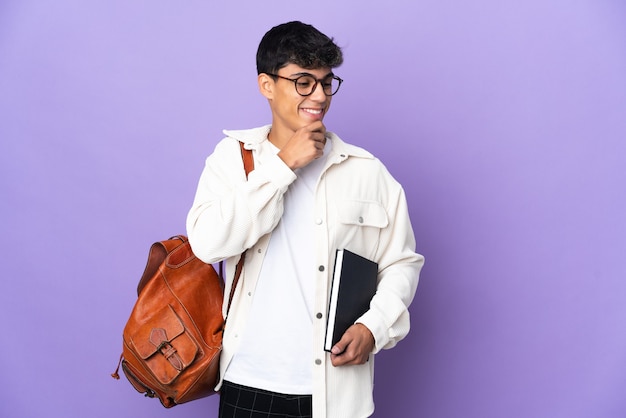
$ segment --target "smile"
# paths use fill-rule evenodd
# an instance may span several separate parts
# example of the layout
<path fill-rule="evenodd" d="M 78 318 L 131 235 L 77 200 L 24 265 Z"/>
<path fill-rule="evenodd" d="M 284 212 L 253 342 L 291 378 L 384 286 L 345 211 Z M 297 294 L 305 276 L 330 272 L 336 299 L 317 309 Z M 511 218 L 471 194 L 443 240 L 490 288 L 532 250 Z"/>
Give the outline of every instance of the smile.
<path fill-rule="evenodd" d="M 303 108 L 301 110 L 307 113 L 309 113 L 315 115 L 319 115 L 323 113 L 323 110 L 321 109 L 317 109 Z"/>

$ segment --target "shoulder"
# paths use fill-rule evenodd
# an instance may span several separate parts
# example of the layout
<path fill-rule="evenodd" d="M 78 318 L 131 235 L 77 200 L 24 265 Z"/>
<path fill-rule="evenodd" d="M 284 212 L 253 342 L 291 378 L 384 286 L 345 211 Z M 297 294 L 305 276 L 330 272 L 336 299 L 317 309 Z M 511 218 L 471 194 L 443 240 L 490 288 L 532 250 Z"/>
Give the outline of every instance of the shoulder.
<path fill-rule="evenodd" d="M 341 162 L 337 166 L 342 172 L 349 171 L 353 179 L 352 182 L 362 181 L 372 185 L 377 184 L 384 188 L 397 189 L 402 187 L 389 171 L 385 164 L 373 154 L 369 151 L 361 147 L 345 142 L 334 133 L 326 134 L 333 142 L 333 153 L 338 162 Z"/>
<path fill-rule="evenodd" d="M 373 154 L 369 151 L 359 146 L 352 144 L 346 142 L 333 133 L 327 133 L 327 137 L 332 140 L 333 147 L 332 152 L 341 164 L 351 169 L 359 168 L 368 172 L 373 175 L 389 175 L 388 171 L 383 163 Z"/>
<path fill-rule="evenodd" d="M 224 137 L 217 143 L 212 153 L 209 157 L 210 160 L 218 160 L 222 161 L 236 158 L 240 160 L 240 142 L 244 143 L 247 149 L 252 149 L 257 148 L 259 144 L 266 140 L 270 126 L 264 126 L 256 128 L 241 130 L 223 130 Z M 225 163 L 230 165 L 230 162 Z"/>
<path fill-rule="evenodd" d="M 250 129 L 240 130 L 223 130 L 223 132 L 226 136 L 225 140 L 229 139 L 233 140 L 254 146 L 266 140 L 271 128 L 271 124 L 259 127 Z"/>
<path fill-rule="evenodd" d="M 327 132 L 326 135 L 327 138 L 332 141 L 333 148 L 333 152 L 340 155 L 350 156 L 372 160 L 376 159 L 373 154 L 361 147 L 348 143 L 341 139 L 338 135 L 333 132 Z"/>

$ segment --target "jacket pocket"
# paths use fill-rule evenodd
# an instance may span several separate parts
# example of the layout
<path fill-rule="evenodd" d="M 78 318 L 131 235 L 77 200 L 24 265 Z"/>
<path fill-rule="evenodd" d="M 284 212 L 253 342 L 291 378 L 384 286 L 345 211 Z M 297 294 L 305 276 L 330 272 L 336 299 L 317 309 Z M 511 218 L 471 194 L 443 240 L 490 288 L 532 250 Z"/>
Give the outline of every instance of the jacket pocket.
<path fill-rule="evenodd" d="M 337 210 L 337 217 L 338 225 L 335 238 L 337 248 L 346 248 L 361 255 L 372 259 L 376 253 L 381 230 L 388 226 L 389 220 L 387 213 L 383 205 L 376 201 L 354 200 L 338 201 Z"/>
<path fill-rule="evenodd" d="M 338 215 L 339 221 L 343 224 L 367 227 L 383 228 L 388 225 L 388 219 L 387 214 L 384 208 L 379 202 L 373 201 L 366 201 L 351 200 L 342 202 L 339 206 Z"/>

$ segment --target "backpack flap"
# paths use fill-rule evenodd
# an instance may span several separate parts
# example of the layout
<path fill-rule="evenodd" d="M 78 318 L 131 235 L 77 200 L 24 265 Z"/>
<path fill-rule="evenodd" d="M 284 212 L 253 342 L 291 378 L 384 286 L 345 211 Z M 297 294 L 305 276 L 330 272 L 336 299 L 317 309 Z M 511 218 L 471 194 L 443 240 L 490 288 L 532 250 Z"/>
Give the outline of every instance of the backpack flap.
<path fill-rule="evenodd" d="M 134 335 L 130 336 L 130 341 L 139 357 L 143 359 L 154 376 L 163 384 L 170 384 L 184 370 L 192 363 L 198 352 L 198 346 L 185 329 L 183 324 L 170 305 L 167 305 L 137 329 Z"/>

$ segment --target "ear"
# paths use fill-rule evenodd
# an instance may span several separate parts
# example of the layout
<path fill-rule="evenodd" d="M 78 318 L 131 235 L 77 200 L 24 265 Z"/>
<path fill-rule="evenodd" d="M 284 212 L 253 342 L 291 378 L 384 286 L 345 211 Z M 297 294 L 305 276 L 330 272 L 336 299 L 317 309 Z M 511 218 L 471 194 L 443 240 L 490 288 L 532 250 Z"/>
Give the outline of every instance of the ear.
<path fill-rule="evenodd" d="M 260 92 L 264 96 L 270 101 L 273 97 L 273 92 L 275 84 L 274 80 L 268 75 L 264 73 L 258 74 L 258 84 Z"/>

